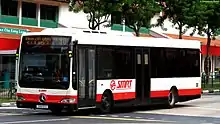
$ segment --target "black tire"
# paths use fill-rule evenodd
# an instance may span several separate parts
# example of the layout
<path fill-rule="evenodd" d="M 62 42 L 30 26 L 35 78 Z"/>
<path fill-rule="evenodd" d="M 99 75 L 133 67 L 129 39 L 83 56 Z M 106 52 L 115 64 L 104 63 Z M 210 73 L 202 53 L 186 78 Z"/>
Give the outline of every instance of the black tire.
<path fill-rule="evenodd" d="M 101 113 L 105 113 L 103 114 L 110 113 L 112 111 L 113 107 L 113 95 L 112 97 L 111 93 L 107 92 L 104 92 L 102 96 L 102 99 L 100 100 L 102 100 L 100 104 L 100 109 Z"/>
<path fill-rule="evenodd" d="M 168 98 L 168 107 L 171 108 L 175 107 L 175 105 L 178 101 L 178 94 L 176 90 L 172 89 L 169 93 Z"/>

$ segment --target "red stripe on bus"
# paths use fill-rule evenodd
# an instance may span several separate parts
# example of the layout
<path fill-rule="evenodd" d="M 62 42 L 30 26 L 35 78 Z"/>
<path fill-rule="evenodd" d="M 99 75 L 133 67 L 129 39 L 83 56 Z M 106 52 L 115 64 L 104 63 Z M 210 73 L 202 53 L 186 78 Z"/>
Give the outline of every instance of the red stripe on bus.
<path fill-rule="evenodd" d="M 62 100 L 68 98 L 73 98 L 76 100 L 75 104 L 76 102 L 77 104 L 77 96 L 73 96 L 61 95 L 46 95 L 46 103 L 60 103 L 61 101 Z M 39 96 L 41 95 L 37 94 L 29 94 L 17 93 L 16 96 L 21 96 L 25 98 L 25 100 L 23 101 L 28 102 L 39 102 Z"/>
<path fill-rule="evenodd" d="M 196 88 L 198 89 L 179 89 L 178 91 L 178 95 L 181 96 L 197 95 L 201 94 L 201 88 Z M 167 97 L 169 93 L 169 90 L 163 90 L 159 91 L 151 91 L 150 97 L 152 98 L 159 97 Z"/>
<path fill-rule="evenodd" d="M 113 93 L 113 99 L 116 100 L 123 100 L 132 99 L 136 98 L 136 93 L 134 92 L 124 92 L 122 93 Z M 101 100 L 102 94 L 97 94 L 96 97 L 96 102 L 101 102 Z"/>

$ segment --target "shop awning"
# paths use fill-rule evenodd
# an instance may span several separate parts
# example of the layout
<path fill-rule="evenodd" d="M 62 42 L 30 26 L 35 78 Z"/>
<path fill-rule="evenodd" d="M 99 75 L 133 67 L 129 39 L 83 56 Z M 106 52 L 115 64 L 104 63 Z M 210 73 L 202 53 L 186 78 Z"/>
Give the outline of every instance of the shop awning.
<path fill-rule="evenodd" d="M 220 47 L 218 46 L 210 46 L 210 52 L 209 50 L 210 55 L 215 56 L 220 56 Z M 201 48 L 201 53 L 204 55 L 208 54 L 207 53 L 207 49 L 206 45 L 202 45 Z"/>
<path fill-rule="evenodd" d="M 17 50 L 18 47 L 19 49 L 20 41 L 21 40 L 15 39 L 10 39 L 4 38 L 0 38 L 0 51 L 11 50 Z"/>

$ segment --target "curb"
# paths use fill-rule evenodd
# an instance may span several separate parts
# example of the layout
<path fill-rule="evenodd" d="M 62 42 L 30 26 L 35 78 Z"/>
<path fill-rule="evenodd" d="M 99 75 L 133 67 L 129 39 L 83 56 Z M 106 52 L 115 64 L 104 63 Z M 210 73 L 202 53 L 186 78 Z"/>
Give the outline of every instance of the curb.
<path fill-rule="evenodd" d="M 14 102 L 10 102 L 8 103 L 0 103 L 0 107 L 15 107 L 16 105 L 16 103 Z"/>
<path fill-rule="evenodd" d="M 217 93 L 220 93 L 220 89 L 215 89 L 213 90 L 204 90 L 203 89 L 202 94 L 204 94 Z"/>

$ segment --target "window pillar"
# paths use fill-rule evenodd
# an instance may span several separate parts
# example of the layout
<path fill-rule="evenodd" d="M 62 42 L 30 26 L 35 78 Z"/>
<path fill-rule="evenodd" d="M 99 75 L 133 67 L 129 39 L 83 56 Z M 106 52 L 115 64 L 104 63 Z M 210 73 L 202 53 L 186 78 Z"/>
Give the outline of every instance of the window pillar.
<path fill-rule="evenodd" d="M 41 14 L 40 9 L 40 3 L 37 3 L 37 17 L 38 23 L 38 27 L 40 27 L 40 25 L 41 19 L 40 21 L 41 17 L 40 12 Z"/>
<path fill-rule="evenodd" d="M 18 11 L 19 21 L 19 25 L 22 25 L 22 0 L 18 0 Z"/>
<path fill-rule="evenodd" d="M 1 3 L 2 3 L 1 0 L 0 1 L 0 15 L 2 15 L 1 9 L 2 11 L 1 6 L 2 6 Z"/>

